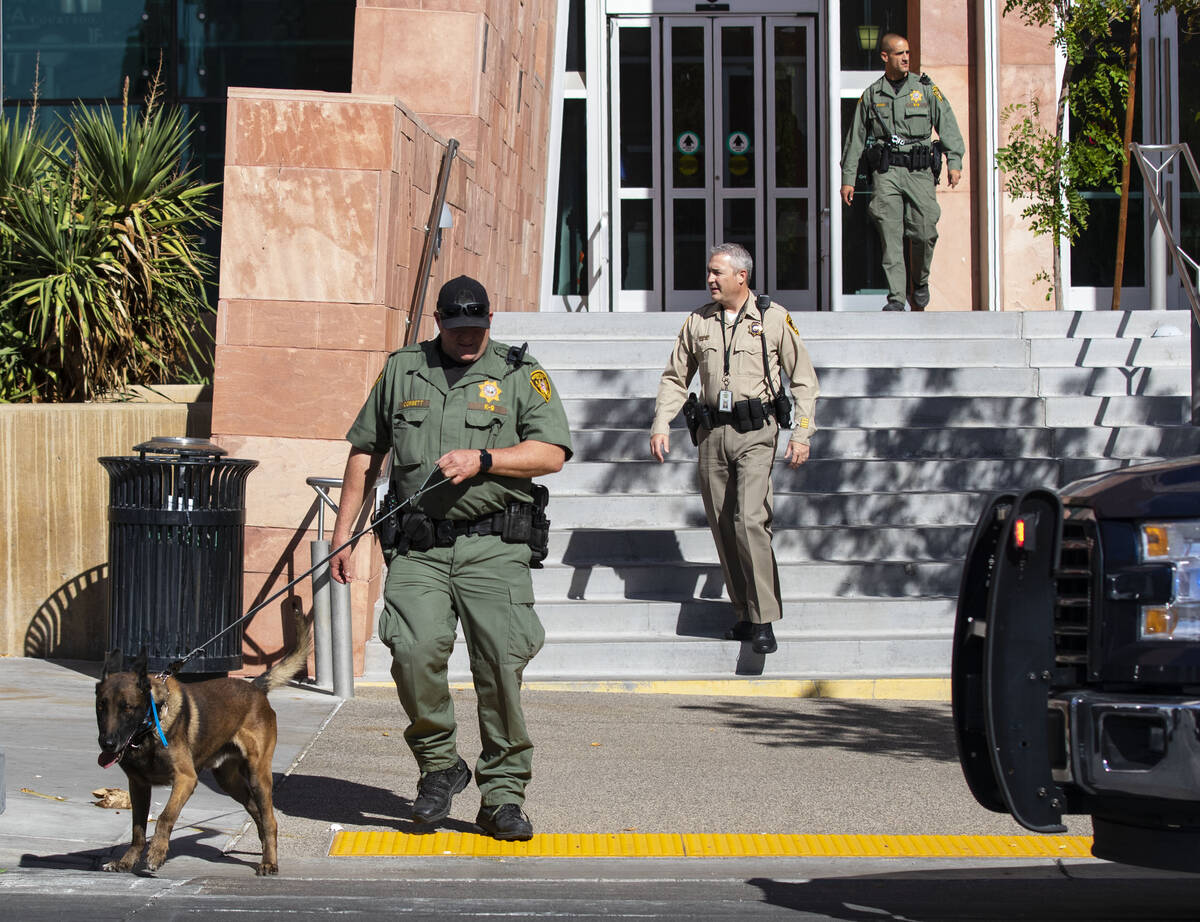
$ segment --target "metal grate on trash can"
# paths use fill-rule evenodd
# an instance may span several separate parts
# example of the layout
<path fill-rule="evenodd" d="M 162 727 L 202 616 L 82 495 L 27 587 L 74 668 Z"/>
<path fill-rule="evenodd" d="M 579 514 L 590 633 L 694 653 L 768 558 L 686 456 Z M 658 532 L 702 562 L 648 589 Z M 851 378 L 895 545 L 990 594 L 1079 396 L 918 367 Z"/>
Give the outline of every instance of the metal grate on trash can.
<path fill-rule="evenodd" d="M 133 447 L 138 457 L 105 457 L 97 459 L 110 475 L 109 534 L 109 649 L 119 649 L 131 657 L 146 647 L 149 669 L 161 671 L 237 620 L 242 614 L 245 501 L 245 482 L 258 461 L 224 458 L 225 450 L 203 439 L 159 437 Z M 237 628 L 218 638 L 187 664 L 186 672 L 214 673 L 235 670 L 242 666 L 242 631 Z"/>

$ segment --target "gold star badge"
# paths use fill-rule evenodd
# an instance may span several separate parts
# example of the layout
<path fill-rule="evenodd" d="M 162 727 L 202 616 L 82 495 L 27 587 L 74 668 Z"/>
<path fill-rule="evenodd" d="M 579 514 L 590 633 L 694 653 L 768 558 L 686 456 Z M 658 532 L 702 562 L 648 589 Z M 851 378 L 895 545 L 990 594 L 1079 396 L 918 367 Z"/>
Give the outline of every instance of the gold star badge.
<path fill-rule="evenodd" d="M 497 402 L 502 392 L 498 382 L 490 380 L 486 380 L 478 385 L 480 400 L 488 404 L 493 404 Z"/>

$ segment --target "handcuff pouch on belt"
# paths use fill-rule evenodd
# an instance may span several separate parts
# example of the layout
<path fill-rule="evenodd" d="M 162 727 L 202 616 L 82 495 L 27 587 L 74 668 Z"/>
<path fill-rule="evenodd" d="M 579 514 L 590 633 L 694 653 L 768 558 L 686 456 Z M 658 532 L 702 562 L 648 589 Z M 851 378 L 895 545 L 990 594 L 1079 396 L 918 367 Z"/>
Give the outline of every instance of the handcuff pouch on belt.
<path fill-rule="evenodd" d="M 732 415 L 733 419 L 732 424 L 737 432 L 742 433 L 759 430 L 765 426 L 768 418 L 767 407 L 762 400 L 754 399 L 744 399 L 733 404 Z"/>

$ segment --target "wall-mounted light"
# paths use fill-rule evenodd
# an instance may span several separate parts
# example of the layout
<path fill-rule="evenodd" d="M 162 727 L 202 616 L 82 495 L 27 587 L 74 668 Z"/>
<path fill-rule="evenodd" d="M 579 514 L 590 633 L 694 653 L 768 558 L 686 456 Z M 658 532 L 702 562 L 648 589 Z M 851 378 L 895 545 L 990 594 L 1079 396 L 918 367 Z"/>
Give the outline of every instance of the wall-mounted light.
<path fill-rule="evenodd" d="M 875 50 L 879 36 L 879 26 L 872 24 L 862 24 L 857 27 L 858 38 L 860 47 L 864 52 L 870 52 Z"/>

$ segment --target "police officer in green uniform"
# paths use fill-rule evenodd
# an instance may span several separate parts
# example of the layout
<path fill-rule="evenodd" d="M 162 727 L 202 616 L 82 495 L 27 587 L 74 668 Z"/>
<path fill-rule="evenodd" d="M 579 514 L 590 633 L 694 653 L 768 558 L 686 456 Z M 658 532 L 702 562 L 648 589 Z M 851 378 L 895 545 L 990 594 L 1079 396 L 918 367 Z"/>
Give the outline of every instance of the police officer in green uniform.
<path fill-rule="evenodd" d="M 904 310 L 906 288 L 903 237 L 912 240 L 913 307 L 924 309 L 930 301 L 929 276 L 940 213 L 935 194 L 935 172 L 941 174 L 941 153 L 931 145 L 931 130 L 936 129 L 947 160 L 949 187 L 959 184 L 965 146 L 949 102 L 926 74 L 918 78 L 909 72 L 909 43 L 901 36 L 890 32 L 881 39 L 881 56 L 886 72 L 861 95 L 843 150 L 841 197 L 847 206 L 853 201 L 855 180 L 864 154 L 875 181 L 869 213 L 881 236 L 883 269 L 888 287 L 886 310 Z"/>
<path fill-rule="evenodd" d="M 712 301 L 688 315 L 660 380 L 650 441 L 650 454 L 662 464 L 670 450 L 669 422 L 683 409 L 698 449 L 701 494 L 728 591 L 738 619 L 725 634 L 726 639 L 749 641 L 754 652 L 767 655 L 778 649 L 772 624 L 782 617 L 782 602 L 776 557 L 772 547 L 773 492 L 771 475 L 780 428 L 792 428 L 783 459 L 794 470 L 809 459 L 813 409 L 819 390 L 816 374 L 796 325 L 786 309 L 767 298 L 757 299 L 747 284 L 753 261 L 747 249 L 737 244 L 721 244 L 711 249 L 706 275 Z M 700 398 L 688 398 L 688 386 L 698 373 L 700 381 Z M 789 407 L 780 378 L 786 379 L 795 407 Z"/>
<path fill-rule="evenodd" d="M 456 621 L 463 626 L 477 698 L 482 749 L 473 772 L 482 799 L 476 822 L 486 833 L 501 840 L 528 840 L 533 828 L 522 807 L 532 764 L 532 748 L 519 697 L 524 668 L 544 643 L 544 630 L 535 612 L 530 567 L 544 556 L 549 524 L 543 513 L 545 490 L 531 479 L 559 471 L 572 452 L 565 409 L 545 370 L 523 350 L 490 340 L 491 313 L 487 293 L 478 281 L 462 275 L 441 287 L 435 316 L 439 337 L 392 352 L 346 437 L 351 444 L 332 541 L 335 547 L 349 539 L 366 495 L 390 449 L 392 494 L 402 499 L 418 491 L 436 466 L 447 481 L 423 494 L 399 519 L 396 534 L 383 543 L 387 569 L 378 633 L 393 654 L 392 676 L 410 723 L 404 734 L 421 773 L 412 813 L 419 823 L 436 823 L 449 815 L 452 797 L 467 786 L 472 773 L 457 751 L 455 714 L 447 680 L 447 664 L 455 641 Z M 353 577 L 350 548 L 331 560 L 333 578 L 344 583 Z"/>

